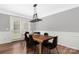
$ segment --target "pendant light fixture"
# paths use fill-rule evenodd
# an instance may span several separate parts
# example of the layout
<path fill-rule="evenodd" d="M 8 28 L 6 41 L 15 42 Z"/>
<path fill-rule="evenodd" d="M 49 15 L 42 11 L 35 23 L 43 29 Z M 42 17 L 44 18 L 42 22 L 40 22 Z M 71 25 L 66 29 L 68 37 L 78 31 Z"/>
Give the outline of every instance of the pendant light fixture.
<path fill-rule="evenodd" d="M 36 11 L 37 4 L 35 4 L 33 5 L 34 9 L 33 20 L 29 21 L 32 22 L 38 22 L 43 20 L 38 18 L 37 9 Z"/>

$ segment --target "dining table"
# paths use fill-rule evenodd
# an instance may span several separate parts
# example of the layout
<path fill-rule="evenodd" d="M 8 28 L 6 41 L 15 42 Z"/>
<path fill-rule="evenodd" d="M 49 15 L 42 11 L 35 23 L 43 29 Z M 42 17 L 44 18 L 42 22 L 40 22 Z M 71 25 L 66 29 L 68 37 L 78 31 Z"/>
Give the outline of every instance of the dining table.
<path fill-rule="evenodd" d="M 52 39 L 53 37 L 54 36 L 50 36 L 38 35 L 33 35 L 33 39 L 38 42 L 39 42 L 39 54 L 43 53 L 42 52 L 42 43 L 46 40 Z"/>

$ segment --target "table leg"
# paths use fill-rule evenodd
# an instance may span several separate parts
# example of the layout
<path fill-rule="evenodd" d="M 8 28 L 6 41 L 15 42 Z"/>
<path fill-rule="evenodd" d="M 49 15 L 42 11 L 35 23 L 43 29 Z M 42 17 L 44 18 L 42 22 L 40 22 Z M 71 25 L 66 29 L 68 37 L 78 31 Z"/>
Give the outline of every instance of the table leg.
<path fill-rule="evenodd" d="M 39 54 L 41 54 L 42 46 L 41 42 L 40 44 L 39 42 Z"/>

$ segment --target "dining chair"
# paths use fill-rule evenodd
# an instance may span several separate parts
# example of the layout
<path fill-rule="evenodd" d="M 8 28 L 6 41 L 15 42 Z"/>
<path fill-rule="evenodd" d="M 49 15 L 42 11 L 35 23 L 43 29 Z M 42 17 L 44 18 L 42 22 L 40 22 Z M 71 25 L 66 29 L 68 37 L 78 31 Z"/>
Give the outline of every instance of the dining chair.
<path fill-rule="evenodd" d="M 58 43 L 57 38 L 59 37 L 55 36 L 57 37 L 54 37 L 52 42 L 49 42 L 49 40 L 46 40 L 41 44 L 48 49 L 48 53 L 51 53 L 51 50 L 55 48 L 58 54 L 59 54 L 59 52 L 57 46 L 57 41 Z M 51 40 L 51 39 L 50 38 L 50 40 Z"/>
<path fill-rule="evenodd" d="M 32 35 L 29 35 L 29 39 L 32 43 L 36 45 L 39 44 L 38 42 L 34 40 Z"/>
<path fill-rule="evenodd" d="M 29 32 L 25 32 L 24 36 L 26 37 L 24 38 L 26 42 L 29 38 Z"/>
<path fill-rule="evenodd" d="M 29 37 L 27 41 L 26 42 L 27 53 L 33 51 L 34 54 L 36 51 L 37 44 L 40 44 L 38 42 L 34 41 L 32 35 L 29 35 Z"/>
<path fill-rule="evenodd" d="M 44 36 L 48 36 L 49 34 L 48 33 L 44 33 Z"/>

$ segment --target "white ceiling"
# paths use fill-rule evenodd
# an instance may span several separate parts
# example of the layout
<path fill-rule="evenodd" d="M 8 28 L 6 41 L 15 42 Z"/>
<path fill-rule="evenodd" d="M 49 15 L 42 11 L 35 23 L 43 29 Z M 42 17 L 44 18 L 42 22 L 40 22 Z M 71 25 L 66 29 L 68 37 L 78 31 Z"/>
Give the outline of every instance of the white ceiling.
<path fill-rule="evenodd" d="M 0 4 L 0 13 L 9 14 L 7 15 L 12 15 L 19 16 L 31 19 L 33 14 L 33 10 L 34 12 L 33 8 L 33 4 Z M 37 8 L 38 16 L 39 18 L 43 17 L 57 13 L 67 10 L 74 8 L 79 6 L 78 4 L 38 4 Z"/>

